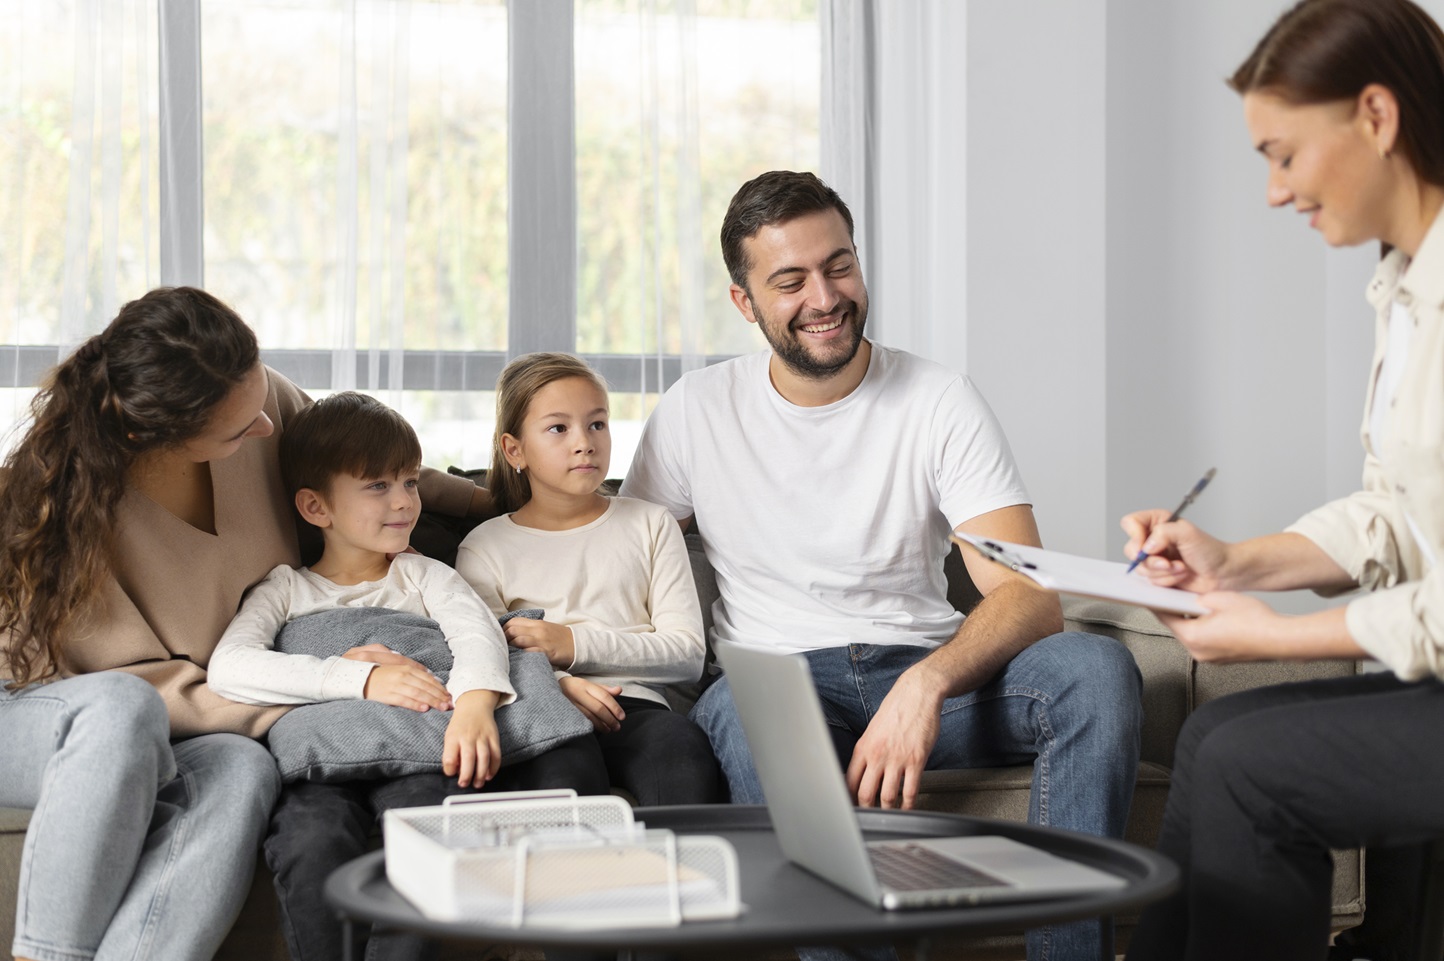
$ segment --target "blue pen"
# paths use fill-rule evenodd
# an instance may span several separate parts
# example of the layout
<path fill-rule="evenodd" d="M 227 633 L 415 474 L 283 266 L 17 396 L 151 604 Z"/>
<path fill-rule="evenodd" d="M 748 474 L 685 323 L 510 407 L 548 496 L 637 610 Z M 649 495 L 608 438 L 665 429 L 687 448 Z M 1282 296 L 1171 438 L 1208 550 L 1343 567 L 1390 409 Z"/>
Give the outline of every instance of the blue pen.
<path fill-rule="evenodd" d="M 1205 488 L 1215 475 L 1217 468 L 1210 468 L 1207 472 L 1194 486 L 1184 498 L 1176 510 L 1170 515 L 1165 523 L 1171 523 L 1178 520 L 1183 512 Z M 1126 573 L 1131 573 L 1148 555 L 1146 551 L 1140 550 L 1132 562 L 1127 568 Z"/>

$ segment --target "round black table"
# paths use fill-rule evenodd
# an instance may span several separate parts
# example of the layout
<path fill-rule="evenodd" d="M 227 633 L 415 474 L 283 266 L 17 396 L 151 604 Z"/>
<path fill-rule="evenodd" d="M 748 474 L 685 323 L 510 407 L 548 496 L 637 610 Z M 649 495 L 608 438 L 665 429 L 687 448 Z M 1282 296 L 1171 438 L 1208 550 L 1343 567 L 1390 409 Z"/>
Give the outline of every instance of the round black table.
<path fill-rule="evenodd" d="M 869 840 L 935 836 L 990 834 L 1005 836 L 1114 873 L 1128 882 L 1124 887 L 1099 893 L 1024 902 L 899 911 L 878 910 L 784 859 L 764 806 L 717 805 L 637 809 L 636 819 L 651 828 L 667 828 L 679 833 L 724 836 L 737 850 L 743 911 L 736 919 L 684 923 L 679 926 L 568 930 L 531 926 L 519 928 L 483 921 L 450 922 L 427 919 L 392 888 L 385 878 L 383 851 L 369 853 L 336 870 L 327 881 L 324 894 L 345 925 L 346 961 L 352 961 L 355 922 L 378 923 L 444 939 L 574 948 L 686 951 L 806 945 L 904 943 L 946 933 L 979 934 L 1020 931 L 1044 924 L 1132 912 L 1175 891 L 1179 882 L 1176 865 L 1160 855 L 1125 842 L 1019 823 L 927 812 L 858 810 L 859 823 Z"/>

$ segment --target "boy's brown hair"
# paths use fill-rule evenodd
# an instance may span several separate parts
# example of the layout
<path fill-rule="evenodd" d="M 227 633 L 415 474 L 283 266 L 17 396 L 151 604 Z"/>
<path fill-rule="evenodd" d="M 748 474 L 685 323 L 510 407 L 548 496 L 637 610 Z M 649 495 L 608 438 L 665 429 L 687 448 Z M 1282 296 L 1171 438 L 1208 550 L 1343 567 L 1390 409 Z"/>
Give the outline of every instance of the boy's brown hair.
<path fill-rule="evenodd" d="M 334 478 L 343 474 L 365 479 L 381 478 L 413 470 L 421 465 L 421 447 L 415 431 L 401 415 L 374 398 L 351 390 L 319 400 L 296 415 L 284 428 L 279 447 L 280 464 L 286 491 L 293 498 L 303 487 L 327 496 Z"/>

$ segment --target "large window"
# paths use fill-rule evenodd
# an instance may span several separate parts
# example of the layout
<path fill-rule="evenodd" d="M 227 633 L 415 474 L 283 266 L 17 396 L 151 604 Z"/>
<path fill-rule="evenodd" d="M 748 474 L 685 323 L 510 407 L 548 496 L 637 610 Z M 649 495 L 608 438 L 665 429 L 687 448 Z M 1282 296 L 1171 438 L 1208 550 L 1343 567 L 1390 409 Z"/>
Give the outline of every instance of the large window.
<path fill-rule="evenodd" d="M 730 303 L 716 235 L 727 200 L 742 181 L 767 168 L 817 168 L 820 70 L 817 0 L 525 0 L 512 6 L 493 0 L 78 0 L 22 4 L 0 36 L 0 287 L 6 326 L 0 330 L 0 396 L 14 420 L 42 370 L 109 319 L 119 303 L 160 282 L 161 236 L 187 217 L 158 213 L 163 152 L 185 178 L 186 135 L 160 123 L 164 89 L 181 105 L 199 87 L 197 252 L 207 288 L 232 304 L 258 331 L 267 359 L 314 393 L 355 386 L 397 405 L 419 427 L 429 463 L 486 464 L 495 378 L 507 358 L 533 348 L 573 351 L 588 357 L 612 382 L 617 441 L 612 472 L 624 473 L 641 422 L 659 393 L 684 369 L 762 345 Z M 200 75 L 165 65 L 197 59 Z"/>

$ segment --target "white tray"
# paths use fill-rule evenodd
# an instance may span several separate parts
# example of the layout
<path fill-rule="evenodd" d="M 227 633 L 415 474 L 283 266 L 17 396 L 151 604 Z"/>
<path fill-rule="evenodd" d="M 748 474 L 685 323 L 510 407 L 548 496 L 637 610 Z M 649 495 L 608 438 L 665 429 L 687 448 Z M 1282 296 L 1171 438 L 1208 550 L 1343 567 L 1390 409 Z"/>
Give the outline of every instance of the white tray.
<path fill-rule="evenodd" d="M 449 798 L 444 805 L 386 811 L 383 821 L 387 880 L 427 918 L 450 921 L 477 920 L 514 927 L 535 926 L 582 928 L 679 925 L 683 920 L 730 918 L 740 914 L 736 853 L 726 839 L 650 830 L 633 821 L 630 805 L 616 796 L 580 797 L 570 791 L 483 795 Z"/>

